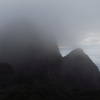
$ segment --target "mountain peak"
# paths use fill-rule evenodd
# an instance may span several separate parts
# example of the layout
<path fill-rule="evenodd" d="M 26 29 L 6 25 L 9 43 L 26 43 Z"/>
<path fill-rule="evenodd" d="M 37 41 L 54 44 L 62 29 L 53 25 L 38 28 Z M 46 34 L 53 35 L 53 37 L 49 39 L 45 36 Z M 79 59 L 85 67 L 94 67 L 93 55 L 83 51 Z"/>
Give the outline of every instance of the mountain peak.
<path fill-rule="evenodd" d="M 91 59 L 83 50 L 84 49 L 78 48 L 72 51 L 65 57 L 63 58 L 66 60 L 68 60 L 68 63 L 70 61 L 78 64 L 81 65 L 86 64 L 84 63 L 95 65 L 93 66 L 97 66 L 95 64 Z M 79 63 L 80 63 L 81 64 L 79 64 Z"/>
<path fill-rule="evenodd" d="M 82 49 L 78 48 L 79 49 L 76 49 L 69 53 L 64 59 L 62 63 L 62 67 L 63 71 L 62 72 L 65 78 L 64 80 L 66 80 L 66 84 L 68 84 L 68 86 L 67 88 L 71 87 L 69 88 L 73 89 L 74 88 L 87 89 L 85 90 L 89 89 L 93 89 L 98 88 L 99 78 L 99 71 L 97 67 L 94 62 L 90 59 L 88 55 L 86 54 L 85 53 Z"/>
<path fill-rule="evenodd" d="M 73 57 L 71 58 L 75 57 L 74 58 L 79 56 L 84 57 L 86 58 L 87 56 L 85 52 L 82 50 L 84 49 L 78 48 L 72 51 L 66 56 L 64 58 L 66 59 L 68 57 Z"/>
<path fill-rule="evenodd" d="M 69 54 L 83 54 L 84 53 L 83 49 L 79 48 L 76 49 L 70 52 L 72 53 Z"/>

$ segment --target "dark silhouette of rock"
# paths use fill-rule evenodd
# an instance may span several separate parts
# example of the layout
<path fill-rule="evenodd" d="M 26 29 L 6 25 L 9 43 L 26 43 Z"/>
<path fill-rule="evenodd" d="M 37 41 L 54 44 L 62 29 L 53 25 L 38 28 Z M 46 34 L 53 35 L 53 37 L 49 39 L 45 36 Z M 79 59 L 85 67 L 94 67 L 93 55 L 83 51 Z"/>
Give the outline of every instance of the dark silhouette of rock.
<path fill-rule="evenodd" d="M 14 71 L 12 67 L 10 67 L 12 66 L 7 63 L 0 63 L 0 72 L 1 76 L 3 73 L 4 75 L 7 74 L 12 74 Z"/>
<path fill-rule="evenodd" d="M 72 91 L 72 92 L 81 91 L 87 91 L 96 90 L 100 89 L 99 84 L 100 73 L 97 67 L 92 61 L 84 52 L 83 50 L 79 48 L 79 49 L 74 50 L 65 57 L 64 58 L 62 64 L 61 68 L 62 67 L 63 80 L 65 88 L 65 90 Z"/>
<path fill-rule="evenodd" d="M 4 88 L 12 84 L 11 83 L 11 82 L 13 78 L 14 74 L 14 70 L 11 65 L 10 65 L 7 63 L 0 63 L 0 88 Z"/>

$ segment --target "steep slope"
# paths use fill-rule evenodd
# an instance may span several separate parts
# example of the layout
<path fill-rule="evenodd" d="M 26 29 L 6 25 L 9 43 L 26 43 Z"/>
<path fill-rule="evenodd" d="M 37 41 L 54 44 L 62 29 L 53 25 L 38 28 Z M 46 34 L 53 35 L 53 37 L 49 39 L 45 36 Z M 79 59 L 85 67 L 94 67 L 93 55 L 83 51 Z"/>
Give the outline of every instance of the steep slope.
<path fill-rule="evenodd" d="M 77 49 L 73 51 L 64 58 L 62 64 L 62 71 L 64 83 L 66 85 L 64 85 L 66 89 L 74 91 L 75 89 L 75 91 L 77 90 L 81 91 L 80 90 L 84 91 L 82 90 L 94 90 L 99 89 L 99 74 L 100 74 L 98 69 L 97 67 L 92 61 L 84 52 L 82 49 Z"/>

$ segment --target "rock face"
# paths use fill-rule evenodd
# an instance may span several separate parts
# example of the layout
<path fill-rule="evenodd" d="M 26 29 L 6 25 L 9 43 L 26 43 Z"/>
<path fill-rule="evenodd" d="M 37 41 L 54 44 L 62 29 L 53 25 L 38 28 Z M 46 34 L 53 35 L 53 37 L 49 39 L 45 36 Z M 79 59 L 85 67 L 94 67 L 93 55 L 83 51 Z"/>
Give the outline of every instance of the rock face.
<path fill-rule="evenodd" d="M 92 61 L 84 52 L 82 49 L 77 49 L 73 51 L 65 57 L 64 58 L 62 64 L 62 71 L 64 83 L 66 85 L 64 85 L 67 90 L 72 90 L 70 91 L 79 90 L 89 90 L 98 89 L 99 87 L 99 71 L 97 67 Z"/>

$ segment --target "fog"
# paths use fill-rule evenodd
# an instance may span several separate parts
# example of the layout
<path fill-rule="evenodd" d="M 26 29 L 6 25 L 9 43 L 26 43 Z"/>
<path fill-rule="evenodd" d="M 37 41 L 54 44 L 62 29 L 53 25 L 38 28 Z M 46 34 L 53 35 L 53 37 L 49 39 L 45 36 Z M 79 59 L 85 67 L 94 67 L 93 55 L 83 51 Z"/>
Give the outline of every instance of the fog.
<path fill-rule="evenodd" d="M 100 48 L 100 24 L 100 12 L 99 14 L 100 8 L 100 0 L 8 0 L 10 1 L 4 0 L 0 0 L 0 29 L 1 31 L 5 30 L 6 27 L 4 26 L 9 26 L 10 23 L 16 22 L 21 20 L 26 21 L 35 25 L 37 29 L 41 30 L 47 34 L 53 34 L 55 39 L 56 40 L 63 55 L 64 55 L 68 54 L 64 51 L 70 50 L 69 51 L 75 48 L 79 47 L 83 48 L 86 53 L 90 56 L 97 65 L 100 65 L 100 52 L 99 54 Z M 0 37 L 5 37 L 8 35 L 6 35 L 1 32 L 1 36 Z M 46 35 L 44 34 L 44 36 L 48 36 Z M 43 36 L 43 34 L 40 35 Z M 61 49 L 64 48 L 63 50 Z"/>

